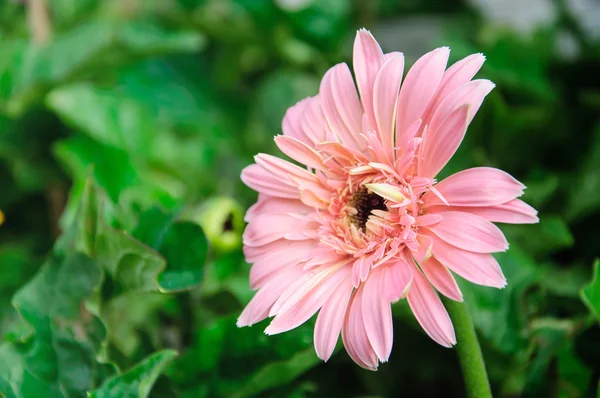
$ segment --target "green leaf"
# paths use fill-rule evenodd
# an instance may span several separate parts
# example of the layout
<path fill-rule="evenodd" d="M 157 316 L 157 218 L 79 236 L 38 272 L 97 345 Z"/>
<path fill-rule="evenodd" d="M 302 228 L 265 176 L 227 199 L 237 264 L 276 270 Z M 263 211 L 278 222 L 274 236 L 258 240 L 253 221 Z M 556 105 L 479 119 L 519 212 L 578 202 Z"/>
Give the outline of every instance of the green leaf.
<path fill-rule="evenodd" d="M 64 120 L 77 129 L 87 134 L 93 139 L 98 142 L 127 152 L 130 156 L 143 155 L 149 152 L 152 142 L 159 133 L 158 129 L 151 114 L 141 105 L 129 99 L 115 96 L 112 92 L 95 88 L 89 84 L 80 83 L 73 85 L 60 87 L 50 93 L 46 98 L 46 104 Z M 94 108 L 94 112 L 88 111 Z"/>
<path fill-rule="evenodd" d="M 92 166 L 94 179 L 100 187 L 104 189 L 112 201 L 117 204 L 121 190 L 139 184 L 139 177 L 129 157 L 124 151 L 104 145 L 82 136 L 78 136 L 59 141 L 54 145 L 54 152 L 59 159 L 71 173 L 77 181 L 84 181 L 91 165 Z"/>
<path fill-rule="evenodd" d="M 35 397 L 64 398 L 57 385 L 49 385 L 32 373 L 27 368 L 24 355 L 14 344 L 7 343 L 0 345 L 0 396 L 7 398 L 24 398 Z"/>
<path fill-rule="evenodd" d="M 158 279 L 161 291 L 169 292 L 189 289 L 197 285 L 204 279 L 204 267 L 208 253 L 208 242 L 201 227 L 194 223 L 177 221 L 175 217 L 167 215 L 157 208 L 153 208 L 141 214 L 139 223 L 134 231 L 133 235 L 158 251 L 165 259 L 168 267 L 159 275 Z"/>
<path fill-rule="evenodd" d="M 100 387 L 89 394 L 89 398 L 111 398 L 115 397 L 130 398 L 146 398 L 149 394 L 156 380 L 167 366 L 178 354 L 172 350 L 162 350 L 150 356 L 126 372 L 115 376 L 105 381 Z"/>
<path fill-rule="evenodd" d="M 98 262 L 114 280 L 120 290 L 125 291 L 153 292 L 159 289 L 157 277 L 166 266 L 165 260 L 150 248 L 142 244 L 123 231 L 117 230 L 105 225 L 100 225 L 95 244 L 95 251 Z"/>
<path fill-rule="evenodd" d="M 22 391 L 40 388 L 42 384 L 51 396 L 62 396 L 59 391 L 67 396 L 81 396 L 93 384 L 97 374 L 95 355 L 100 343 L 104 338 L 104 329 L 100 322 L 85 309 L 84 300 L 91 295 L 101 281 L 101 271 L 89 257 L 79 253 L 69 253 L 65 255 L 52 255 L 36 276 L 14 296 L 13 305 L 31 326 L 33 334 L 21 348 L 6 348 L 1 352 L 10 358 L 0 357 L 0 363 L 12 364 L 15 368 L 0 369 L 0 385 L 9 385 L 13 396 L 26 398 L 30 395 L 20 395 Z M 19 361 L 12 360 L 18 351 L 23 358 Z M 33 379 L 37 381 L 30 386 L 20 384 Z"/>
<path fill-rule="evenodd" d="M 30 253 L 31 248 L 25 246 L 4 244 L 0 248 L 0 337 L 8 338 L 12 338 L 15 331 L 13 323 L 19 318 L 17 313 L 10 303 L 12 295 L 33 276 L 39 266 Z M 5 333 L 10 331 L 10 335 L 5 337 Z"/>
<path fill-rule="evenodd" d="M 600 260 L 596 260 L 593 266 L 594 273 L 591 282 L 581 290 L 581 296 L 582 300 L 586 305 L 592 314 L 595 316 L 596 320 L 600 322 Z"/>

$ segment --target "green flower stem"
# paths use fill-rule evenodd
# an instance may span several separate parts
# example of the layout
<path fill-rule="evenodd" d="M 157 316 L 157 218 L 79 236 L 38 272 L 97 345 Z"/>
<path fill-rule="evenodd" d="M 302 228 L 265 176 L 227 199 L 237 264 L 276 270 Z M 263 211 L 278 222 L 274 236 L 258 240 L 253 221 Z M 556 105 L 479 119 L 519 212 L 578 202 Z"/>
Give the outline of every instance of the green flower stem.
<path fill-rule="evenodd" d="M 492 396 L 485 365 L 475 330 L 466 304 L 450 300 L 444 298 L 444 303 L 454 324 L 457 340 L 456 350 L 457 350 L 462 370 L 468 397 L 473 398 L 491 398 Z"/>

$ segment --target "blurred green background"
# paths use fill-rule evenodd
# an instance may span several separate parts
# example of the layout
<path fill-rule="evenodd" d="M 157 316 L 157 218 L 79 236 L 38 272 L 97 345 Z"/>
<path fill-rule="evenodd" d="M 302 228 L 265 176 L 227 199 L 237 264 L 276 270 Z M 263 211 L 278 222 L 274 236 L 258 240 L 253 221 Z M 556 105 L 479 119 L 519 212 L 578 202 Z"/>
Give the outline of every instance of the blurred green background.
<path fill-rule="evenodd" d="M 497 83 L 470 127 L 464 143 L 443 174 L 482 164 L 506 170 L 528 186 L 524 199 L 541 211 L 539 225 L 502 227 L 512 247 L 498 257 L 509 283 L 504 291 L 461 285 L 478 331 L 496 397 L 596 397 L 600 372 L 600 280 L 593 275 L 599 253 L 600 195 L 600 4 L 595 0 L 484 1 L 354 0 L 1 0 L 0 5 L 0 207 L 7 217 L 0 231 L 0 397 L 112 397 L 463 397 L 465 393 L 455 351 L 438 346 L 423 334 L 403 301 L 395 305 L 395 342 L 391 360 L 375 373 L 359 369 L 341 349 L 326 365 L 319 361 L 312 346 L 312 322 L 285 334 L 267 337 L 262 332 L 267 323 L 237 330 L 234 320 L 252 295 L 240 245 L 244 211 L 257 197 L 239 181 L 239 174 L 257 152 L 277 153 L 272 138 L 278 133 L 285 109 L 303 97 L 317 93 L 320 76 L 336 62 L 349 61 L 356 28 L 369 28 L 386 51 L 404 51 L 408 64 L 438 45 L 450 45 L 452 62 L 473 52 L 484 52 L 488 60 L 479 75 Z"/>

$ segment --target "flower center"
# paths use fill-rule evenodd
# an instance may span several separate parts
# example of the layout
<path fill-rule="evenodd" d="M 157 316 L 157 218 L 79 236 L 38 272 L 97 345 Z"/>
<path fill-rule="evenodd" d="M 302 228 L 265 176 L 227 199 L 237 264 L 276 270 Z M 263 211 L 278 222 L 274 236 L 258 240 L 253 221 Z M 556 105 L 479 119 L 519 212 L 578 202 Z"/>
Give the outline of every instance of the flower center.
<path fill-rule="evenodd" d="M 352 196 L 348 204 L 357 211 L 350 214 L 350 221 L 364 232 L 368 218 L 373 210 L 388 210 L 384 199 L 380 196 L 372 192 L 369 192 L 367 188 L 361 186 Z"/>

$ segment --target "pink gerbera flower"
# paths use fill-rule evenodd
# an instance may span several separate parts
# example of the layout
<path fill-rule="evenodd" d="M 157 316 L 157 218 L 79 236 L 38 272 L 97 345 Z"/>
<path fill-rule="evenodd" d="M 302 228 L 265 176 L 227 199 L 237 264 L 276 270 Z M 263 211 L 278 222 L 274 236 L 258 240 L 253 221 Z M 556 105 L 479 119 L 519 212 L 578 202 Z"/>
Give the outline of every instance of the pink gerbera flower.
<path fill-rule="evenodd" d="M 496 168 L 480 167 L 459 172 L 438 183 L 434 178 L 459 147 L 469 123 L 494 84 L 487 80 L 471 80 L 484 62 L 483 54 L 473 54 L 446 69 L 450 49 L 441 47 L 419 58 L 403 80 L 404 56 L 396 52 L 384 54 L 370 32 L 360 29 L 355 40 L 353 62 L 358 93 L 351 72 L 345 63 L 336 65 L 324 75 L 318 95 L 303 100 L 288 110 L 282 124 L 283 135 L 274 138 L 281 151 L 305 167 L 262 153 L 241 174 L 245 184 L 259 192 L 259 199 L 246 213 L 248 225 L 243 237 L 246 260 L 251 263 L 250 285 L 258 291 L 238 319 L 238 326 L 249 326 L 268 317 L 275 317 L 264 332 L 274 334 L 294 329 L 319 311 L 314 332 L 315 353 L 325 361 L 331 356 L 341 331 L 344 346 L 354 361 L 364 368 L 375 370 L 380 362 L 389 360 L 393 342 L 392 303 L 405 297 L 419 323 L 431 338 L 447 348 L 456 343 L 453 325 L 436 291 L 451 299 L 463 301 L 453 273 L 475 284 L 501 288 L 507 283 L 493 253 L 507 250 L 508 244 L 502 233 L 492 222 L 537 223 L 537 212 L 519 199 L 525 187 L 510 175 Z"/>

